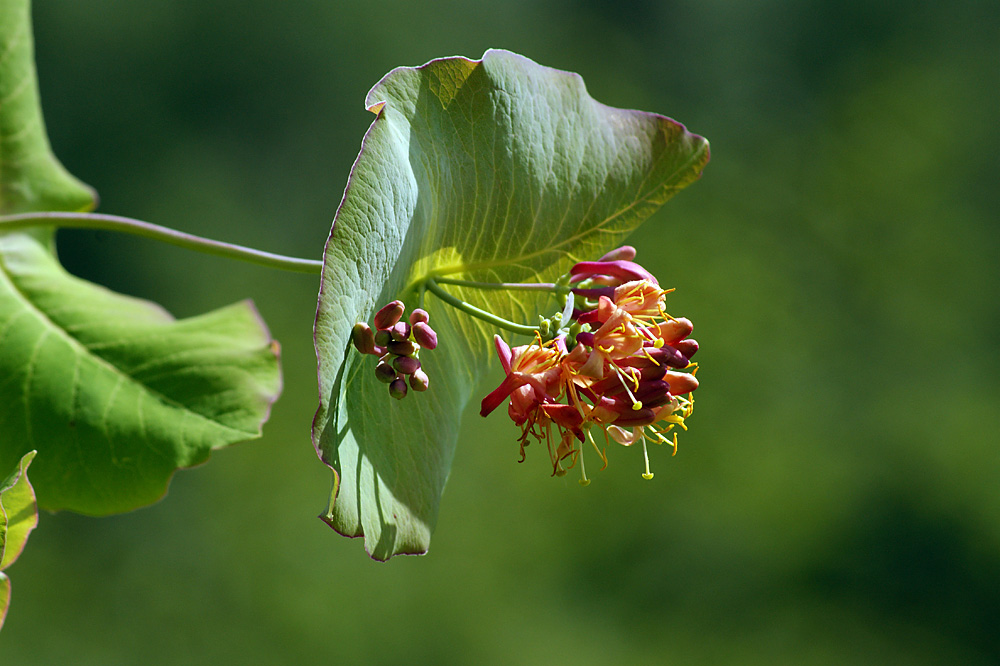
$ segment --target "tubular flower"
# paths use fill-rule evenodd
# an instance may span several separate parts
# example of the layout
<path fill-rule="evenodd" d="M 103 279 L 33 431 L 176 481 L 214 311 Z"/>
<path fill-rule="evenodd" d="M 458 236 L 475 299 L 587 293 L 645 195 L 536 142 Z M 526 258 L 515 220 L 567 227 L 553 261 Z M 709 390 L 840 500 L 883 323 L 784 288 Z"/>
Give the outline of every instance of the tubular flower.
<path fill-rule="evenodd" d="M 697 342 L 688 338 L 694 328 L 688 319 L 671 317 L 665 310 L 665 296 L 673 290 L 661 289 L 655 277 L 633 261 L 635 249 L 625 246 L 605 255 L 599 262 L 580 262 L 570 270 L 568 282 L 575 297 L 574 324 L 582 327 L 569 351 L 563 337 L 544 344 L 540 341 L 511 351 L 497 336 L 497 351 L 508 377 L 483 400 L 481 415 L 486 416 L 509 397 L 509 415 L 521 429 L 521 461 L 529 437 L 547 442 L 554 475 L 560 475 L 580 461 L 583 485 L 589 483 L 583 461 L 583 446 L 589 442 L 606 466 L 608 460 L 591 433 L 595 428 L 605 431 L 605 445 L 612 440 L 627 447 L 641 442 L 645 463 L 644 478 L 651 479 L 646 442 L 670 444 L 676 454 L 676 426 L 686 430 L 685 421 L 693 411 L 692 392 L 699 386 L 691 358 L 698 350 Z M 558 437 L 551 437 L 554 426 Z"/>
<path fill-rule="evenodd" d="M 575 411 L 558 402 L 563 392 L 562 368 L 560 362 L 566 355 L 566 347 L 562 338 L 543 343 L 539 337 L 531 344 L 510 349 L 500 336 L 495 336 L 495 346 L 506 376 L 499 386 L 484 398 L 481 404 L 481 415 L 485 417 L 509 398 L 508 413 L 511 419 L 522 428 L 520 443 L 521 461 L 525 458 L 524 447 L 529 443 L 527 439 L 530 435 L 539 441 L 546 440 L 555 471 L 561 460 L 566 457 L 567 433 L 577 433 L 583 420 Z M 551 429 L 554 424 L 560 437 L 560 443 L 553 450 L 551 438 Z"/>

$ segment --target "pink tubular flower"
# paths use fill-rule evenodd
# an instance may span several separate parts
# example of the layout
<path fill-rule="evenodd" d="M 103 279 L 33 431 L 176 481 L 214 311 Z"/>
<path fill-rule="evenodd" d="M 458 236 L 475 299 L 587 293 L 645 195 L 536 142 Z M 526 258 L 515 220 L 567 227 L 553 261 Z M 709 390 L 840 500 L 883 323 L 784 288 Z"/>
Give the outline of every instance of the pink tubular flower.
<path fill-rule="evenodd" d="M 507 398 L 512 397 L 511 407 L 516 408 L 512 416 L 519 425 L 528 417 L 529 412 L 546 400 L 553 402 L 559 392 L 559 377 L 560 373 L 559 360 L 563 353 L 555 343 L 541 343 L 540 339 L 534 344 L 516 347 L 513 352 L 498 334 L 494 340 L 498 355 L 507 375 L 501 384 L 481 402 L 481 416 L 487 416 Z M 511 395 L 518 391 L 516 398 Z M 554 391 L 556 395 L 550 395 Z"/>

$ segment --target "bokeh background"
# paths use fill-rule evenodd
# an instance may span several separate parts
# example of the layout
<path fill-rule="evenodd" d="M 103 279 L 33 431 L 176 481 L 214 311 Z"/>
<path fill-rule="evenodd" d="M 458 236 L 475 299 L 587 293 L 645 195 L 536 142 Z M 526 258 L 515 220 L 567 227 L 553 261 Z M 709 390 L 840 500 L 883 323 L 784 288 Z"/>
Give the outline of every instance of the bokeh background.
<path fill-rule="evenodd" d="M 362 108 L 366 90 L 391 68 L 499 46 L 583 75 L 593 96 L 608 104 L 666 113 L 712 141 L 713 158 L 702 179 L 658 212 L 634 237 L 642 261 L 672 287 L 670 310 L 693 319 L 702 349 L 697 411 L 676 457 L 653 450 L 654 481 L 642 481 L 640 452 L 619 447 L 590 487 L 549 476 L 541 449 L 518 466 L 513 425 L 468 413 L 430 554 L 378 564 L 319 520 L 330 477 L 309 446 L 309 425 L 317 400 L 311 334 L 317 279 L 223 261 L 106 232 L 60 232 L 60 254 L 72 271 L 123 292 L 155 299 L 182 317 L 252 296 L 283 346 L 286 388 L 262 439 L 217 452 L 207 465 L 177 475 L 166 498 L 150 508 L 107 520 L 46 514 L 13 569 L 13 607 L 0 640 L 0 662 L 6 664 L 294 664 L 347 663 L 1000 664 L 1000 225 L 1000 94 L 1000 4 L 985 1 L 783 0 L 743 3 L 713 0 L 383 1 L 157 0 L 35 0 L 36 46 L 44 110 L 55 151 L 71 171 L 100 191 L 103 210 L 281 253 L 318 258 L 370 115 Z"/>

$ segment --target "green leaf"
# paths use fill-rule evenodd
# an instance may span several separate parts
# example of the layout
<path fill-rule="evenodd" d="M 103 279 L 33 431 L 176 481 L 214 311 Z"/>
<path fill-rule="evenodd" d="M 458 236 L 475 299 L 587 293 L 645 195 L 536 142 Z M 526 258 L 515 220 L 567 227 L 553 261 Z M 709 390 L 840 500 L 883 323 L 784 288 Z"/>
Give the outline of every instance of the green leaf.
<path fill-rule="evenodd" d="M 71 176 L 55 158 L 50 148 L 41 111 L 35 72 L 33 42 L 30 17 L 30 2 L 26 0 L 0 0 L 0 215 L 47 210 L 72 211 L 90 210 L 95 204 L 95 196 L 92 190 Z M 38 235 L 47 241 L 51 238 L 52 232 L 46 231 Z"/>
<path fill-rule="evenodd" d="M 421 67 L 394 69 L 370 91 L 366 104 L 377 116 L 365 137 L 327 243 L 315 331 L 321 402 L 313 425 L 313 440 L 321 459 L 335 470 L 329 510 L 321 517 L 343 535 L 364 537 L 366 550 L 376 559 L 427 550 L 456 444 L 460 414 L 479 378 L 493 362 L 492 328 L 457 312 L 428 294 L 425 305 L 440 341 L 438 349 L 420 355 L 431 389 L 396 402 L 373 376 L 372 361 L 348 347 L 353 323 L 371 320 L 372 311 L 398 296 L 414 308 L 419 284 L 429 274 L 492 282 L 553 281 L 577 260 L 594 259 L 616 245 L 676 192 L 698 178 L 709 157 L 708 143 L 662 115 L 610 108 L 591 99 L 578 75 L 539 66 L 526 58 L 504 51 L 488 51 L 480 62 L 457 57 L 435 60 Z M 490 292 L 448 287 L 456 296 L 512 320 L 534 324 L 540 311 L 557 309 L 554 303 L 529 292 Z"/>
<path fill-rule="evenodd" d="M 0 485 L 0 629 L 3 626 L 10 603 L 10 580 L 2 571 L 10 566 L 23 550 L 29 534 L 36 526 L 38 521 L 37 510 L 34 491 L 27 477 L 27 469 L 36 453 L 32 451 L 24 455 L 16 468 Z"/>
<path fill-rule="evenodd" d="M 11 466 L 30 448 L 41 453 L 31 473 L 41 507 L 51 510 L 66 509 L 93 515 L 121 512 L 151 503 L 162 496 L 175 469 L 206 461 L 211 449 L 258 436 L 281 386 L 276 346 L 250 302 L 240 303 L 201 316 L 177 321 L 156 304 L 117 294 L 69 275 L 56 260 L 52 229 L 0 234 L 0 469 Z M 0 0 L 0 214 L 47 210 L 70 211 L 93 207 L 93 193 L 66 173 L 52 155 L 44 131 L 33 64 L 29 3 L 24 0 Z"/>
<path fill-rule="evenodd" d="M 27 469 L 37 452 L 31 451 L 24 455 L 12 473 L 0 485 L 0 571 L 7 569 L 17 558 L 22 551 L 30 533 L 37 525 L 38 520 L 35 493 L 27 475 Z"/>

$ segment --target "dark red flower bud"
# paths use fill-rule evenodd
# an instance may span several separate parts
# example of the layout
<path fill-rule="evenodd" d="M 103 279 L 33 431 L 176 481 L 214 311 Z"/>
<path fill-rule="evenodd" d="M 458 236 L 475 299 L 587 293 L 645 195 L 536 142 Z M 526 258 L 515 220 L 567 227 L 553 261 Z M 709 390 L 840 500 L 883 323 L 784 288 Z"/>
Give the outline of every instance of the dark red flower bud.
<path fill-rule="evenodd" d="M 421 347 L 430 350 L 435 349 L 438 343 L 436 332 L 425 322 L 418 322 L 413 325 L 412 332 L 413 337 Z"/>
<path fill-rule="evenodd" d="M 351 338 L 354 345 L 359 352 L 365 354 L 371 354 L 375 353 L 375 342 L 374 335 L 370 327 L 365 322 L 357 322 L 353 328 Z"/>
<path fill-rule="evenodd" d="M 429 320 L 429 315 L 424 309 L 417 308 L 411 312 L 409 317 L 409 321 L 411 325 L 415 325 L 422 322 L 426 324 Z"/>
<path fill-rule="evenodd" d="M 396 379 L 397 371 L 385 360 L 380 360 L 375 368 L 375 374 L 378 380 L 384 383 L 389 383 Z"/>
<path fill-rule="evenodd" d="M 390 383 L 388 388 L 390 396 L 396 399 L 401 399 L 405 397 L 407 393 L 407 385 L 405 380 L 401 378 L 396 378 Z"/>
<path fill-rule="evenodd" d="M 421 369 L 417 369 L 409 378 L 409 385 L 414 391 L 421 392 L 426 391 L 429 386 L 429 378 Z"/>
<path fill-rule="evenodd" d="M 667 372 L 665 367 L 652 364 L 644 367 L 624 370 L 625 377 L 624 382 L 628 384 L 629 390 L 633 389 L 635 381 L 644 382 L 661 380 Z M 625 391 L 623 380 L 615 373 L 593 384 L 588 388 L 598 395 L 614 395 Z M 638 377 L 632 374 L 637 371 Z"/>
<path fill-rule="evenodd" d="M 388 329 L 399 321 L 405 310 L 403 302 L 396 300 L 382 307 L 374 316 L 374 323 L 376 328 L 380 330 Z"/>
<path fill-rule="evenodd" d="M 639 410 L 628 410 L 615 420 L 612 424 L 622 427 L 630 427 L 648 425 L 655 421 L 655 414 L 653 409 L 648 408 L 644 408 Z"/>
<path fill-rule="evenodd" d="M 394 340 L 388 343 L 387 347 L 389 352 L 398 356 L 411 356 L 418 348 L 413 341 L 409 340 L 399 341 Z"/>
<path fill-rule="evenodd" d="M 392 361 L 392 366 L 400 373 L 404 375 L 411 375 L 420 368 L 420 361 L 412 356 L 395 356 Z"/>
<path fill-rule="evenodd" d="M 690 359 L 698 351 L 699 345 L 694 339 L 683 339 L 669 345 L 676 349 L 688 359 Z"/>
<path fill-rule="evenodd" d="M 389 330 L 392 339 L 396 341 L 402 341 L 407 340 L 410 336 L 410 325 L 404 321 L 399 321 L 392 326 Z"/>

